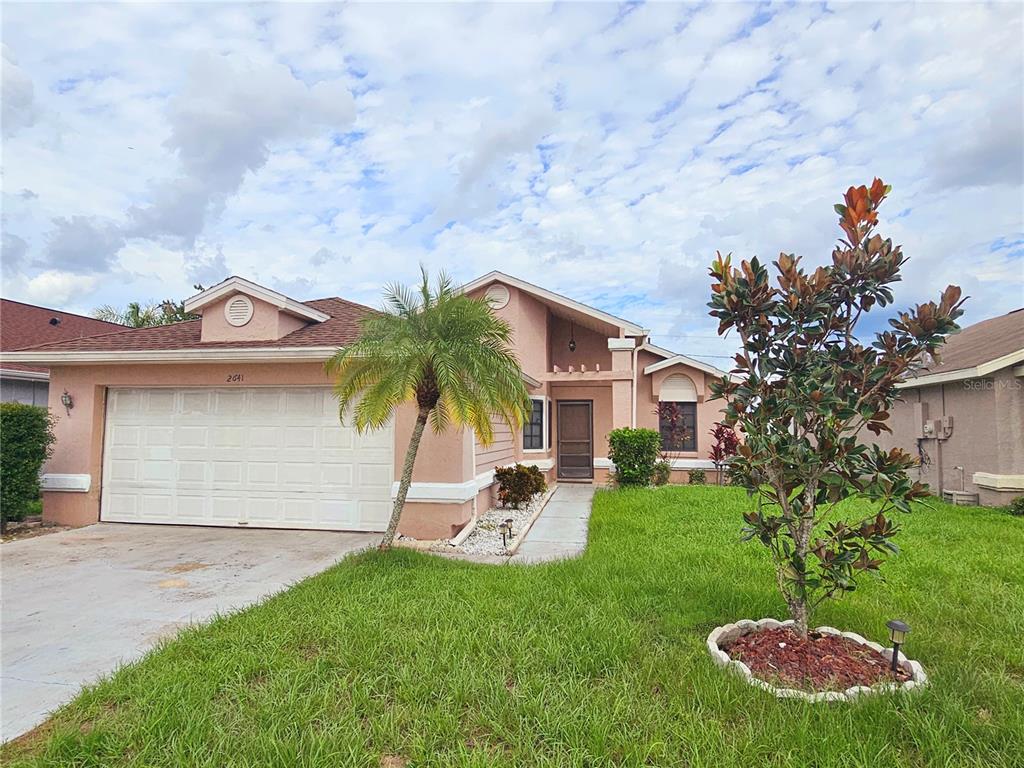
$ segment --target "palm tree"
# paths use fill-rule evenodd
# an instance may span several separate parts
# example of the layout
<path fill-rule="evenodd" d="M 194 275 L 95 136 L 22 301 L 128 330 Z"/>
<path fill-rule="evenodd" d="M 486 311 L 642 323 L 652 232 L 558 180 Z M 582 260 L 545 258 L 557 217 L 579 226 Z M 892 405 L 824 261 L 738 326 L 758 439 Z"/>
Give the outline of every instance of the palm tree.
<path fill-rule="evenodd" d="M 95 308 L 91 314 L 94 318 L 135 328 L 142 328 L 170 324 L 187 320 L 199 319 L 199 315 L 186 312 L 184 308 L 184 301 L 176 301 L 168 299 L 158 303 L 143 304 L 139 302 L 130 302 L 123 311 L 109 304 Z M 204 290 L 202 284 L 194 284 L 194 289 L 200 293 Z"/>
<path fill-rule="evenodd" d="M 488 445 L 493 438 L 492 417 L 499 418 L 518 430 L 531 406 L 519 363 L 509 346 L 512 333 L 509 325 L 494 315 L 486 302 L 460 293 L 448 276 L 441 272 L 433 290 L 426 270 L 421 267 L 422 281 L 417 290 L 394 284 L 387 287 L 384 312 L 369 314 L 362 320 L 360 339 L 337 352 L 326 364 L 327 372 L 334 377 L 341 418 L 351 409 L 356 429 L 361 433 L 385 426 L 402 403 L 415 400 L 418 415 L 406 454 L 392 516 L 379 548 L 391 548 L 408 492 L 422 435 L 428 420 L 436 434 L 452 425 L 472 428 L 481 442 Z"/>
<path fill-rule="evenodd" d="M 94 318 L 135 328 L 142 328 L 162 324 L 155 306 L 144 306 L 137 302 L 130 302 L 124 312 L 111 305 L 104 305 L 95 309 L 92 314 Z"/>

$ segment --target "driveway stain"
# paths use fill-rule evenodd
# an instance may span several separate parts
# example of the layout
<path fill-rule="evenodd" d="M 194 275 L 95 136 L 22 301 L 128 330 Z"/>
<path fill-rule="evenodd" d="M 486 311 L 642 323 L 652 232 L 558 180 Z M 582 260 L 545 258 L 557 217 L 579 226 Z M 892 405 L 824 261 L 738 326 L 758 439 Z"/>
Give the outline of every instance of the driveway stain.
<path fill-rule="evenodd" d="M 210 564 L 196 561 L 190 561 L 177 564 L 166 570 L 167 573 L 176 574 L 185 573 L 210 567 Z"/>
<path fill-rule="evenodd" d="M 157 583 L 157 587 L 162 588 L 182 588 L 188 586 L 188 581 L 184 579 L 169 579 L 163 580 Z"/>

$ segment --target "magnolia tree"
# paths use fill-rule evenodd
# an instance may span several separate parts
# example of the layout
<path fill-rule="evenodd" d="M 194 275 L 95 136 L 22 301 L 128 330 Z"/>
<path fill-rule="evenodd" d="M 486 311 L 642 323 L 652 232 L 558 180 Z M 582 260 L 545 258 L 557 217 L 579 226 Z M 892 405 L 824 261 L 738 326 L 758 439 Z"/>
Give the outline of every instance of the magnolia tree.
<path fill-rule="evenodd" d="M 770 283 L 768 270 L 755 258 L 734 268 L 730 257 L 718 255 L 710 270 L 714 280 L 710 314 L 720 319 L 719 334 L 735 328 L 742 344 L 732 377 L 712 384 L 713 397 L 726 399 L 724 424 L 742 431 L 744 439 L 730 463 L 730 473 L 746 486 L 757 507 L 745 514 L 744 540 L 756 539 L 770 550 L 781 591 L 798 632 L 805 637 L 811 611 L 824 600 L 854 589 L 861 573 L 877 573 L 886 555 L 898 552 L 893 539 L 899 528 L 889 517 L 893 510 L 908 511 L 910 501 L 928 494 L 923 486 L 909 480 L 907 472 L 917 461 L 901 449 L 886 450 L 861 442 L 863 428 L 877 435 L 891 431 L 887 423 L 901 377 L 938 355 L 938 349 L 957 328 L 956 320 L 962 313 L 959 287 L 948 286 L 938 302 L 920 304 L 888 321 L 890 327 L 865 346 L 856 332 L 858 323 L 870 309 L 893 303 L 891 285 L 897 282 L 906 259 L 897 245 L 875 233 L 878 207 L 892 188 L 876 178 L 870 187 L 851 187 L 836 210 L 846 236 L 833 251 L 831 264 L 806 273 L 798 257 L 782 253 L 775 264 L 777 286 Z M 871 515 L 852 521 L 834 512 L 838 504 L 852 495 L 872 502 Z"/>

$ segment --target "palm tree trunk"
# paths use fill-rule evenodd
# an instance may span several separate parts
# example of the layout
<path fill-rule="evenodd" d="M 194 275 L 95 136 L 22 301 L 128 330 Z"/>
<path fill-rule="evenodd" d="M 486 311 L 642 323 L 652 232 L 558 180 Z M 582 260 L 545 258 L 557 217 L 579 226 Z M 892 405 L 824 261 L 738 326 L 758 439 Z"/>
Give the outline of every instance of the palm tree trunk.
<path fill-rule="evenodd" d="M 382 551 L 390 549 L 393 543 L 412 479 L 414 465 L 418 450 L 430 410 L 429 408 L 420 407 L 417 419 L 410 439 L 405 458 L 397 496 L 395 500 L 392 515 L 379 547 Z"/>

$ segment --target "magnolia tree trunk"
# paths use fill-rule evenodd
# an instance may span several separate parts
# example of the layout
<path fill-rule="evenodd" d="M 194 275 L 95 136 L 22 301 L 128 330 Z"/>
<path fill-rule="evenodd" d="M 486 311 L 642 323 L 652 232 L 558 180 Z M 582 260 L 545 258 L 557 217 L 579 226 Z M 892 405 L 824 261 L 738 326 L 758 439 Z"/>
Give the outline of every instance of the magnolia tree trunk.
<path fill-rule="evenodd" d="M 394 504 L 392 515 L 387 528 L 380 543 L 380 550 L 388 550 L 392 546 L 411 482 L 416 458 L 419 446 L 429 414 L 430 409 L 421 407 L 408 446 L 403 466 L 398 492 Z"/>

